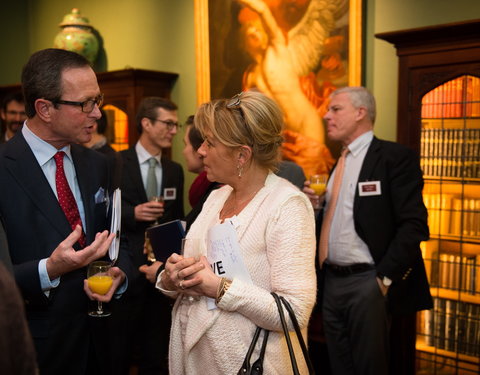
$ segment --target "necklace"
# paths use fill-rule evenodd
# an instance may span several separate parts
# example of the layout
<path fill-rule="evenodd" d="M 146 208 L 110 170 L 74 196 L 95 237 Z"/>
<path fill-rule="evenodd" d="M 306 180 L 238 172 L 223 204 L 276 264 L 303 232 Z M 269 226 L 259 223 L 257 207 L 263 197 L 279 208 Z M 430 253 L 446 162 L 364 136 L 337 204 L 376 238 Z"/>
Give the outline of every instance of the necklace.
<path fill-rule="evenodd" d="M 255 190 L 252 194 L 248 195 L 246 199 L 242 200 L 237 200 L 236 191 L 234 190 L 225 203 L 220 213 L 220 218 L 223 222 L 224 219 L 232 217 L 238 215 L 248 204 L 256 195 L 263 187 L 263 184 L 259 189 Z"/>

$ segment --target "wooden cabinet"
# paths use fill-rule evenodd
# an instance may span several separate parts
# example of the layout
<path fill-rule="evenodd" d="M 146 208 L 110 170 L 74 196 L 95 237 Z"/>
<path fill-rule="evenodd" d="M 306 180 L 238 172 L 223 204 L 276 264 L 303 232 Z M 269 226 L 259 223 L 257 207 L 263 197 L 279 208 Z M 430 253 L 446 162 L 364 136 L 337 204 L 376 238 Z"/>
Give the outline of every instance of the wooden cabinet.
<path fill-rule="evenodd" d="M 101 90 L 104 94 L 104 106 L 111 105 L 123 111 L 126 115 L 127 127 L 126 136 L 121 138 L 131 147 L 138 139 L 139 135 L 136 126 L 135 119 L 136 111 L 140 102 L 143 97 L 152 96 L 157 96 L 170 98 L 171 90 L 179 74 L 137 69 L 122 70 L 97 73 L 98 82 Z M 109 119 L 109 126 L 112 122 L 116 128 L 118 123 L 114 114 Z"/>
<path fill-rule="evenodd" d="M 480 374 L 480 98 L 480 20 L 459 23 L 378 34 L 375 36 L 395 45 L 399 59 L 399 73 L 397 138 L 399 142 L 411 147 L 419 152 L 425 180 L 424 199 L 429 212 L 430 240 L 421 244 L 434 300 L 434 308 L 417 314 L 416 331 L 416 373 L 421 374 Z"/>

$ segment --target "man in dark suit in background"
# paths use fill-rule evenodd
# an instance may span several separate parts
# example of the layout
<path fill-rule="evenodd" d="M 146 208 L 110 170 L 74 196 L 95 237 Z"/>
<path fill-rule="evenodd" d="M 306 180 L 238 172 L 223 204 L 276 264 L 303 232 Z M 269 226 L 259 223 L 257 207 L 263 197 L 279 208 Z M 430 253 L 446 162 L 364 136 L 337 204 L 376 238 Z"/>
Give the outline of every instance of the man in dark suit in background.
<path fill-rule="evenodd" d="M 78 145 L 89 140 L 92 126 L 99 117 L 102 98 L 95 74 L 86 59 L 75 53 L 57 49 L 45 49 L 33 54 L 23 69 L 22 82 L 28 119 L 25 125 L 10 141 L 0 146 L 0 215 L 4 224 L 16 281 L 25 301 L 28 324 L 35 343 L 41 375 L 66 374 L 104 374 L 108 371 L 100 366 L 104 356 L 95 347 L 97 335 L 107 334 L 87 316 L 89 297 L 108 302 L 118 287 L 124 288 L 125 273 L 118 267 L 112 267 L 113 285 L 105 296 L 92 295 L 86 284 L 86 267 L 91 261 L 104 257 L 115 234 L 108 234 L 107 201 L 109 172 L 105 158 L 100 154 Z M 126 269 L 126 265 L 120 260 L 121 268 Z"/>
<path fill-rule="evenodd" d="M 139 374 L 168 374 L 167 360 L 170 327 L 171 301 L 154 288 L 153 280 L 147 280 L 146 276 L 154 275 L 161 264 L 157 261 L 151 265 L 147 265 L 147 257 L 144 253 L 145 230 L 156 221 L 161 223 L 184 218 L 183 198 L 184 178 L 182 166 L 164 157 L 164 150 L 171 147 L 173 138 L 176 134 L 178 127 L 177 106 L 168 99 L 157 97 L 147 97 L 141 101 L 136 117 L 137 128 L 140 136 L 135 146 L 120 153 L 122 157 L 122 230 L 128 239 L 129 248 L 138 276 L 129 282 L 129 290 L 124 301 L 119 301 L 117 308 L 125 319 L 124 324 L 128 323 L 129 332 L 121 332 L 118 338 L 118 353 L 119 373 L 123 374 L 127 372 L 131 353 L 135 353 L 138 363 Z M 153 197 L 163 196 L 164 202 L 152 201 Z"/>
<path fill-rule="evenodd" d="M 328 227 L 328 212 L 334 190 L 335 175 L 341 167 L 335 167 L 327 187 L 325 210 L 326 214 L 320 213 L 321 230 L 320 245 L 325 240 L 327 252 L 325 261 L 321 264 L 323 275 L 323 322 L 332 370 L 332 374 L 347 374 L 384 375 L 389 373 L 389 332 L 390 314 L 412 314 L 419 310 L 431 308 L 432 301 L 419 243 L 428 239 L 427 212 L 422 199 L 423 179 L 417 155 L 411 150 L 399 144 L 380 140 L 373 135 L 373 125 L 376 114 L 375 99 L 364 87 L 345 87 L 332 93 L 328 111 L 325 116 L 328 138 L 341 143 L 346 152 L 343 177 L 340 186 L 337 204 L 332 206 L 333 219 Z M 321 249 L 318 254 L 321 263 L 323 258 Z M 306 193 L 312 193 L 312 189 L 304 188 Z"/>
<path fill-rule="evenodd" d="M 0 109 L 0 114 L 2 122 L 2 128 L 0 132 L 0 143 L 4 143 L 13 137 L 21 128 L 26 118 L 23 95 L 21 91 L 16 91 L 8 94 L 3 98 L 2 102 L 2 106 Z"/>

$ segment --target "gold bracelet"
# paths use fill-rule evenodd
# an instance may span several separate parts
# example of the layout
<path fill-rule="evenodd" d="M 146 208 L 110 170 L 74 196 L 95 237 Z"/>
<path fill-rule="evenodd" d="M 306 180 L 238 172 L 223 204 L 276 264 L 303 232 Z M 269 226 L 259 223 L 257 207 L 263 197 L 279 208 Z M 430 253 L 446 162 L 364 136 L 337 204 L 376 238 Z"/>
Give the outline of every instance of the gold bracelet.
<path fill-rule="evenodd" d="M 232 283 L 232 281 L 224 277 L 222 277 L 217 291 L 217 296 L 215 300 L 215 303 L 218 304 L 228 289 Z"/>

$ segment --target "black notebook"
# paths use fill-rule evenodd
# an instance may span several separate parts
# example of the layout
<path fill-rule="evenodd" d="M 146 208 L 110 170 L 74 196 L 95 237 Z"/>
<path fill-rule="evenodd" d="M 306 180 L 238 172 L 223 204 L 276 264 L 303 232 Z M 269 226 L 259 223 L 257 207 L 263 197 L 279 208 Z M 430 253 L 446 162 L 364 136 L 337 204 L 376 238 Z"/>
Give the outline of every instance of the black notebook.
<path fill-rule="evenodd" d="M 147 228 L 147 234 L 154 252 L 156 260 L 163 262 L 166 262 L 167 259 L 172 253 L 176 253 L 180 254 L 182 246 L 182 240 L 185 236 L 185 226 L 183 222 L 179 220 L 176 220 L 160 224 Z"/>

